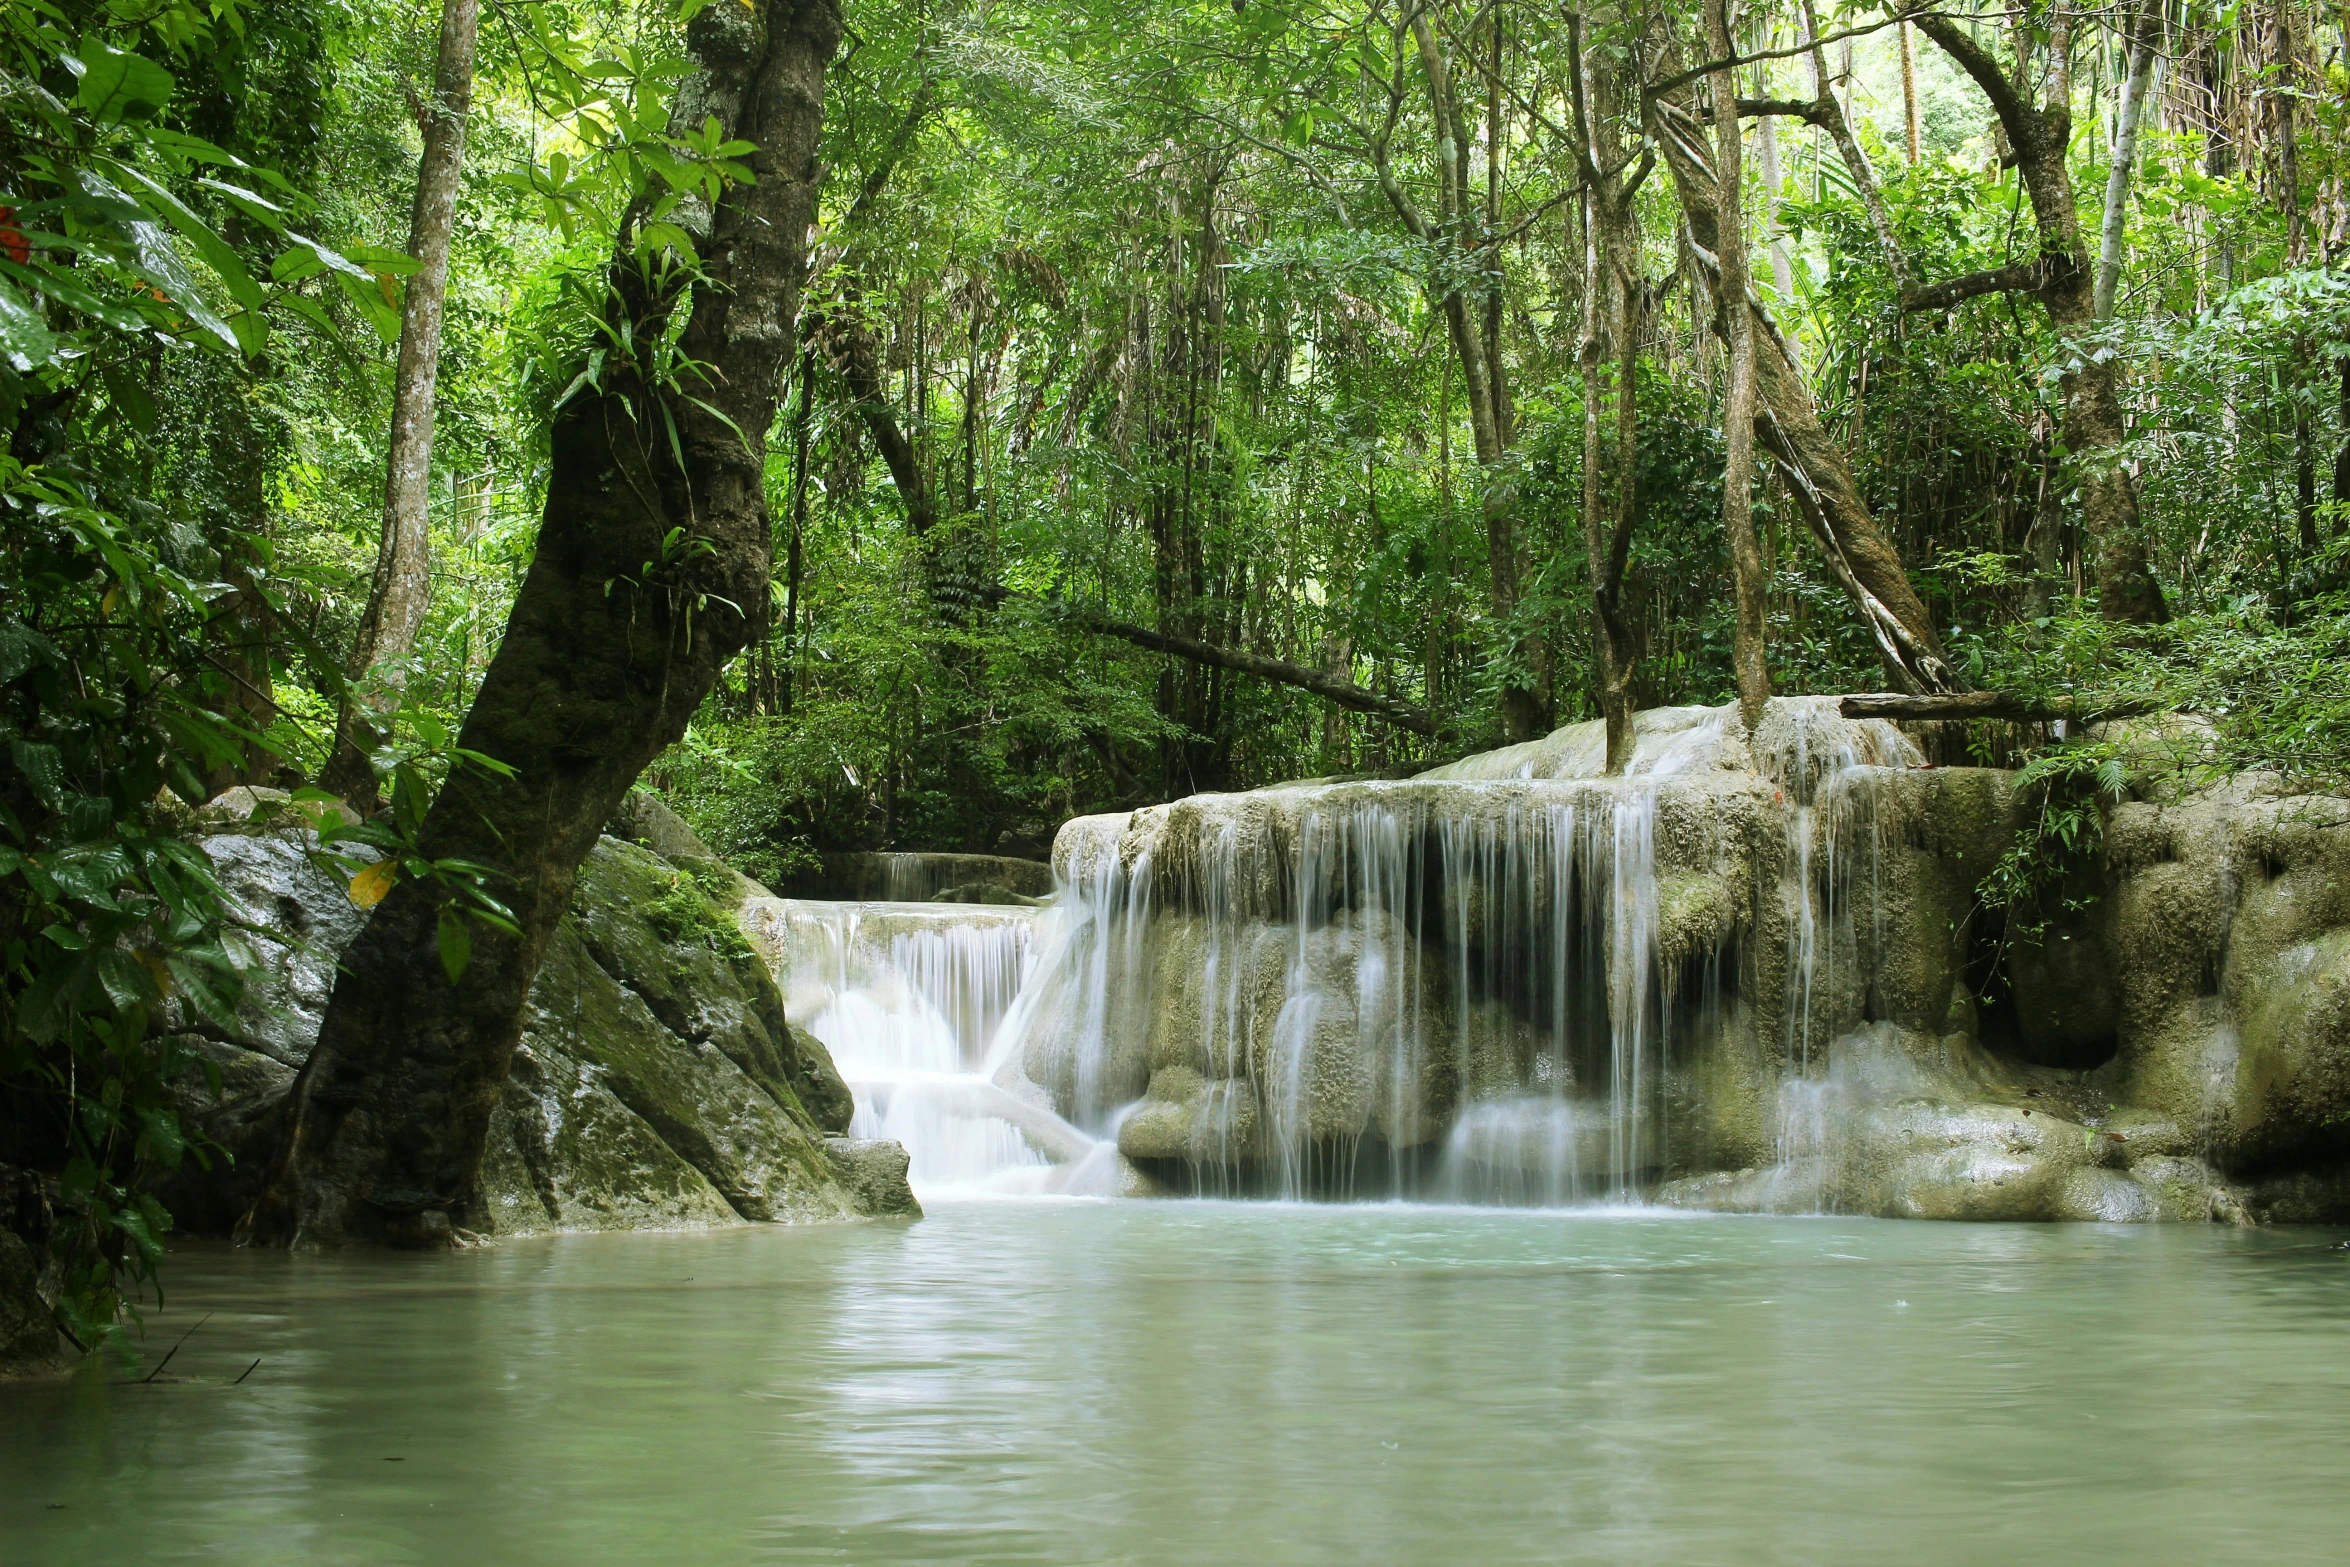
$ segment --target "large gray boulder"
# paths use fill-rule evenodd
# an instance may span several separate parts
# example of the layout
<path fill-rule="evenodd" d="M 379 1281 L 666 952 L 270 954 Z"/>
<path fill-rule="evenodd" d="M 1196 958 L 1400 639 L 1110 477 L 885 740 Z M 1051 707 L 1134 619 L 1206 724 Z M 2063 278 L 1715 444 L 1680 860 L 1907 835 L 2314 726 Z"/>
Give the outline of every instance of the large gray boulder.
<path fill-rule="evenodd" d="M 825 1142 L 846 1130 L 854 1105 L 821 1043 L 788 1023 L 775 983 L 727 909 L 741 894 L 732 873 L 685 842 L 669 842 L 683 866 L 642 845 L 606 836 L 582 866 L 572 911 L 558 930 L 526 1004 L 522 1037 L 491 1124 L 471 1226 L 488 1235 L 645 1228 L 691 1228 L 916 1212 L 910 1196 L 864 1168 L 846 1173 Z M 253 957 L 252 980 L 232 1028 L 189 1017 L 183 1025 L 219 1083 L 194 1075 L 180 1089 L 185 1119 L 232 1155 L 209 1171 L 184 1168 L 164 1194 L 183 1229 L 223 1233 L 247 1206 L 284 1097 L 316 1037 L 340 955 L 366 918 L 298 823 L 217 832 L 204 840 Z M 668 823 L 641 810 L 657 832 Z"/>

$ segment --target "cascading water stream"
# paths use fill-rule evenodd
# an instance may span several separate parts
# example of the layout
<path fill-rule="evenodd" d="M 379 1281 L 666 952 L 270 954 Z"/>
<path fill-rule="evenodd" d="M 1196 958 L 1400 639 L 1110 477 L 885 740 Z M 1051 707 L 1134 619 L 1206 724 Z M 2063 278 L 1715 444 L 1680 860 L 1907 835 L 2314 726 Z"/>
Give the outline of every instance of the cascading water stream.
<path fill-rule="evenodd" d="M 1861 1019 L 1852 991 L 1879 943 L 1855 927 L 1851 880 L 1875 859 L 1874 775 L 1921 760 L 1889 726 L 1854 726 L 1817 701 L 1774 704 L 1773 729 L 1744 737 L 1732 709 L 1668 711 L 1644 740 L 1627 777 L 1601 778 L 1574 734 L 1408 781 L 1293 784 L 1070 822 L 1056 845 L 1057 898 L 1049 908 L 767 901 L 747 925 L 770 924 L 793 1019 L 823 1038 L 857 1094 L 856 1133 L 904 1141 L 918 1187 L 1421 1198 L 1517 1205 L 1636 1201 L 1677 1169 L 1676 1131 L 1707 1087 L 1688 1075 L 1693 1053 L 1758 1061 L 1765 1154 L 1798 1183 L 1825 1168 L 1834 1094 L 1826 1044 Z M 1757 832 L 1785 835 L 1776 869 L 1756 888 Z M 1738 952 L 1750 920 L 1775 920 L 1762 965 Z M 1736 988 L 1784 985 L 1782 1004 Z"/>
<path fill-rule="evenodd" d="M 1039 1190 L 1055 1158 L 1080 1159 L 1091 1144 L 1048 1111 L 1014 1099 L 987 1077 L 988 1052 L 1033 966 L 1045 911 L 1016 907 L 762 899 L 745 906 L 743 921 L 776 962 L 790 1018 L 824 1043 L 856 1099 L 850 1135 L 898 1140 L 910 1151 L 910 1178 L 918 1190 Z"/>

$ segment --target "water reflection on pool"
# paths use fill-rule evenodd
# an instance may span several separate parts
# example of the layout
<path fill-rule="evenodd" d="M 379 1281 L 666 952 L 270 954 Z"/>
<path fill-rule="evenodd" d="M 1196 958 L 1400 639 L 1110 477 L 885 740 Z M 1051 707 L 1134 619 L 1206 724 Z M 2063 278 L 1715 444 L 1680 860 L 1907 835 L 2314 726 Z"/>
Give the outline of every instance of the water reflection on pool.
<path fill-rule="evenodd" d="M 558 1238 L 450 1257 L 292 1257 L 190 1247 L 173 1258 L 171 1308 L 149 1318 L 157 1346 L 202 1323 L 154 1385 L 0 1386 L 0 1561 L 517 1564 L 837 1562 L 1661 1563 L 2318 1562 L 2350 1553 L 2350 1258 L 2325 1231 L 1949 1225 L 1381 1207 L 1027 1201 L 939 1204 L 921 1224 Z"/>

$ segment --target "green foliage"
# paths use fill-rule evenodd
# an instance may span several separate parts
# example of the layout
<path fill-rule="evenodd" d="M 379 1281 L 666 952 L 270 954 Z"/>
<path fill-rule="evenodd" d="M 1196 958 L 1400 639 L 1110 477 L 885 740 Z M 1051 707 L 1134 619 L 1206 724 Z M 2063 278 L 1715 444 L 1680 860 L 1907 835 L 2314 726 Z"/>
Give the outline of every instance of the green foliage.
<path fill-rule="evenodd" d="M 2083 743 L 2055 748 L 2029 760 L 2014 780 L 2023 820 L 2016 836 L 1976 889 L 1982 905 L 2000 915 L 2007 941 L 2042 934 L 2059 914 L 2078 913 L 2094 901 L 2090 877 L 2102 848 L 2105 810 L 2125 798 L 2129 770 L 2113 745 Z"/>

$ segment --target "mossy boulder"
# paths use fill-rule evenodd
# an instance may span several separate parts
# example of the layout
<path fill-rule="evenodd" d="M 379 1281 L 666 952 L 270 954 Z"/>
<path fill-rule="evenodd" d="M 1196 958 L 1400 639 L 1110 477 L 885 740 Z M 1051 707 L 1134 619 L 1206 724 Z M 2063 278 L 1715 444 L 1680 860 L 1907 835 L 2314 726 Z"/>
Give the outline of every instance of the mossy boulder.
<path fill-rule="evenodd" d="M 470 1220 L 483 1233 L 700 1227 L 911 1212 L 911 1195 L 879 1176 L 870 1157 L 851 1180 L 825 1144 L 847 1128 L 854 1105 L 822 1045 L 785 1021 L 781 993 L 722 901 L 736 890 L 714 862 L 679 865 L 644 845 L 604 837 L 582 865 L 571 912 L 556 933 L 527 1001 L 522 1036 L 493 1118 Z M 164 1195 L 185 1229 L 224 1232 L 242 1211 L 275 1132 L 277 1109 L 317 1034 L 338 957 L 366 918 L 316 855 L 315 840 L 292 827 L 221 834 L 205 842 L 260 957 L 259 980 L 232 1030 L 190 1020 L 191 1042 L 219 1074 L 218 1090 L 198 1075 L 180 1087 L 185 1117 L 234 1156 L 209 1172 L 185 1169 Z"/>

